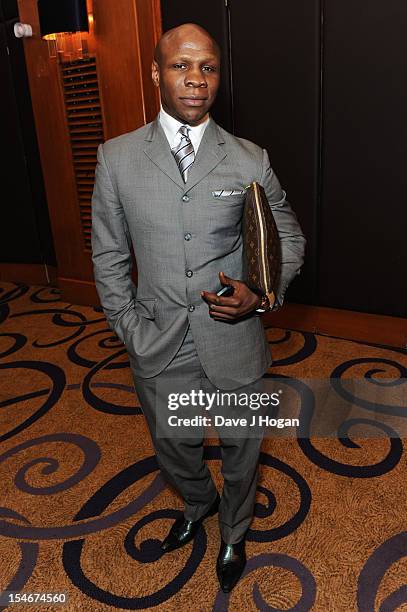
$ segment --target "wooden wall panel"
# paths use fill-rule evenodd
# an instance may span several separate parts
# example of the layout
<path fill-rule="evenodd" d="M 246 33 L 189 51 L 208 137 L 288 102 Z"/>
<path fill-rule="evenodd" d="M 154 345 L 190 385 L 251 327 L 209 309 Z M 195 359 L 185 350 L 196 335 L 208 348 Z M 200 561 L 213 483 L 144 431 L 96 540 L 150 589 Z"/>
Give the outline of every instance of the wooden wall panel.
<path fill-rule="evenodd" d="M 137 128 L 148 122 L 147 117 L 155 116 L 158 109 L 158 99 L 151 81 L 151 68 L 148 81 L 147 74 L 152 59 L 146 57 L 153 49 L 155 44 L 154 37 L 158 35 L 158 29 L 154 24 L 155 14 L 152 3 L 141 0 L 137 2 L 121 1 L 93 0 L 94 33 L 96 44 L 96 52 L 101 96 L 105 120 L 105 138 L 110 138 Z M 145 99 L 149 106 L 148 113 L 145 104 Z"/>
<path fill-rule="evenodd" d="M 57 271 L 55 267 L 48 264 L 6 263 L 0 263 L 0 281 L 3 281 L 15 283 L 21 283 L 33 285 L 55 285 L 57 282 Z"/>
<path fill-rule="evenodd" d="M 18 0 L 20 20 L 33 26 L 33 37 L 23 40 L 35 120 L 57 261 L 57 282 L 62 291 L 62 299 L 77 303 L 97 303 L 97 295 L 94 284 L 91 254 L 84 241 L 75 178 L 71 145 L 66 116 L 65 104 L 59 67 L 56 59 L 49 57 L 48 44 L 40 38 L 37 0 Z M 105 139 L 136 129 L 155 118 L 159 108 L 158 93 L 151 80 L 151 61 L 154 47 L 161 31 L 159 2 L 154 0 L 87 0 L 91 29 L 88 40 L 90 54 L 95 56 L 96 60 Z"/>
<path fill-rule="evenodd" d="M 141 76 L 143 87 L 142 89 L 144 97 L 145 120 L 146 124 L 154 119 L 159 108 L 159 93 L 158 88 L 152 86 L 151 73 L 152 60 L 156 43 L 160 37 L 162 32 L 160 0 L 154 0 L 148 1 L 142 0 L 138 0 L 136 3 L 139 40 L 140 54 Z"/>
<path fill-rule="evenodd" d="M 324 335 L 403 349 L 407 350 L 407 319 L 403 318 L 316 306 L 311 306 L 292 303 L 286 303 L 282 309 L 273 313 L 268 313 L 264 315 L 263 321 L 267 327 L 272 326 Z"/>
<path fill-rule="evenodd" d="M 58 271 L 68 270 L 79 276 L 89 274 L 89 264 L 84 266 L 82 236 L 79 230 L 80 222 L 72 160 L 72 155 L 65 114 L 63 96 L 57 62 L 49 58 L 47 42 L 41 40 L 36 0 L 18 0 L 19 13 L 21 22 L 32 24 L 33 36 L 24 40 L 25 54 L 39 148 L 56 254 Z"/>

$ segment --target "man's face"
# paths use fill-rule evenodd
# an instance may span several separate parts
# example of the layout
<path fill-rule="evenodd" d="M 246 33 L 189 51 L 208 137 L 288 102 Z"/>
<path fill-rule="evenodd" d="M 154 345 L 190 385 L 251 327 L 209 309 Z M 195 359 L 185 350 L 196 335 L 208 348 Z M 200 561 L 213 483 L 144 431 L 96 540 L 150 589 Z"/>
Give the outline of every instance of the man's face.
<path fill-rule="evenodd" d="M 190 33 L 184 33 L 171 37 L 162 47 L 159 66 L 154 60 L 152 68 L 152 77 L 155 84 L 160 90 L 162 106 L 166 112 L 183 123 L 197 125 L 206 119 L 207 114 L 215 99 L 219 85 L 220 71 L 220 60 L 216 49 L 210 38 L 198 32 L 191 31 Z"/>

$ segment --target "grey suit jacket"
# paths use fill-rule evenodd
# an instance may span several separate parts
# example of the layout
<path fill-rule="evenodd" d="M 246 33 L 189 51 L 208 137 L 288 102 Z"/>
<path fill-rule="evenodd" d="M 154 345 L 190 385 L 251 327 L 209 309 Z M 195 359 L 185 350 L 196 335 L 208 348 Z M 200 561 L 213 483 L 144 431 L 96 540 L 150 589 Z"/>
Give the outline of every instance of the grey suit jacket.
<path fill-rule="evenodd" d="M 260 317 L 253 315 L 232 324 L 213 320 L 208 313 L 208 307 L 200 295 L 201 290 L 216 291 L 220 288 L 218 271 L 236 279 L 243 279 L 243 266 L 241 220 L 245 194 L 215 197 L 212 192 L 221 189 L 242 189 L 255 179 L 264 187 L 280 234 L 282 250 L 282 275 L 276 294 L 281 305 L 288 286 L 303 264 L 305 240 L 296 217 L 270 165 L 267 151 L 248 141 L 234 137 L 210 119 L 185 185 L 158 119 L 134 131 L 109 140 L 98 147 L 98 160 L 92 203 L 92 256 L 96 286 L 109 326 L 126 345 L 131 365 L 137 376 L 148 378 L 159 374 L 171 360 L 182 342 L 189 322 L 200 361 L 208 377 L 218 388 L 232 389 L 260 378 L 272 362 Z M 131 279 L 131 244 L 134 250 L 138 271 L 137 289 Z"/>

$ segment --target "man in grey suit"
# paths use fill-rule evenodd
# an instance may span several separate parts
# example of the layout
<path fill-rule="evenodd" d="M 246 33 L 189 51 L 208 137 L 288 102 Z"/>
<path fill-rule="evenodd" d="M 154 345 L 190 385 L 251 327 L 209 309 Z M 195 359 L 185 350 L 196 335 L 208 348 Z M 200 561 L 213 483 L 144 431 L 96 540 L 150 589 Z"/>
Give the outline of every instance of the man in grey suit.
<path fill-rule="evenodd" d="M 167 553 L 192 540 L 204 519 L 219 511 L 221 542 L 216 568 L 221 587 L 226 593 L 234 587 L 245 566 L 245 536 L 253 515 L 261 437 L 220 435 L 224 484 L 221 499 L 203 457 L 204 431 L 199 427 L 192 436 L 160 435 L 159 430 L 167 419 L 168 392 L 174 380 L 182 379 L 183 389 L 237 390 L 260 389 L 263 375 L 272 362 L 259 312 L 281 307 L 286 289 L 303 264 L 305 240 L 296 217 L 270 165 L 267 151 L 250 142 L 234 136 L 218 126 L 208 113 L 218 91 L 220 55 L 218 45 L 205 30 L 193 24 L 185 24 L 164 34 L 157 46 L 151 76 L 161 95 L 161 111 L 155 121 L 137 130 L 112 139 L 99 146 L 95 185 L 92 202 L 92 255 L 96 285 L 108 323 L 127 348 L 136 390 L 151 433 L 158 463 L 164 475 L 180 494 L 185 502 L 184 515 L 173 524 L 161 547 Z M 255 180 L 264 186 L 279 232 L 282 254 L 282 271 L 274 305 L 252 292 L 243 281 L 243 250 L 241 224 L 246 186 Z M 131 247 L 133 247 L 138 269 L 138 287 L 131 280 Z M 231 285 L 235 291 L 231 297 L 218 297 L 217 292 L 222 285 Z M 225 414 L 232 414 L 236 406 L 224 406 Z"/>

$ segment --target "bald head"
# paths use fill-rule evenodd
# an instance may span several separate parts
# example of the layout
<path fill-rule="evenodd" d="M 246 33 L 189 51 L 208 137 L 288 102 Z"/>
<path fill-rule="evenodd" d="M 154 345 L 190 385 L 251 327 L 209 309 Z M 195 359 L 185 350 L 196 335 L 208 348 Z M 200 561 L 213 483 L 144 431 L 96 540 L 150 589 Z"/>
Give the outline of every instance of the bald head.
<path fill-rule="evenodd" d="M 209 33 L 199 25 L 187 23 L 165 32 L 156 46 L 154 58 L 152 65 L 152 78 L 154 83 L 160 90 L 161 102 L 165 111 L 184 124 L 197 125 L 206 119 L 210 108 L 215 99 L 219 85 L 220 73 L 220 53 L 219 46 Z"/>
<path fill-rule="evenodd" d="M 168 30 L 164 33 L 159 40 L 155 48 L 154 59 L 158 65 L 161 65 L 163 55 L 168 47 L 192 44 L 202 44 L 213 50 L 220 60 L 220 49 L 218 44 L 214 38 L 202 27 L 193 23 L 186 23 Z"/>

